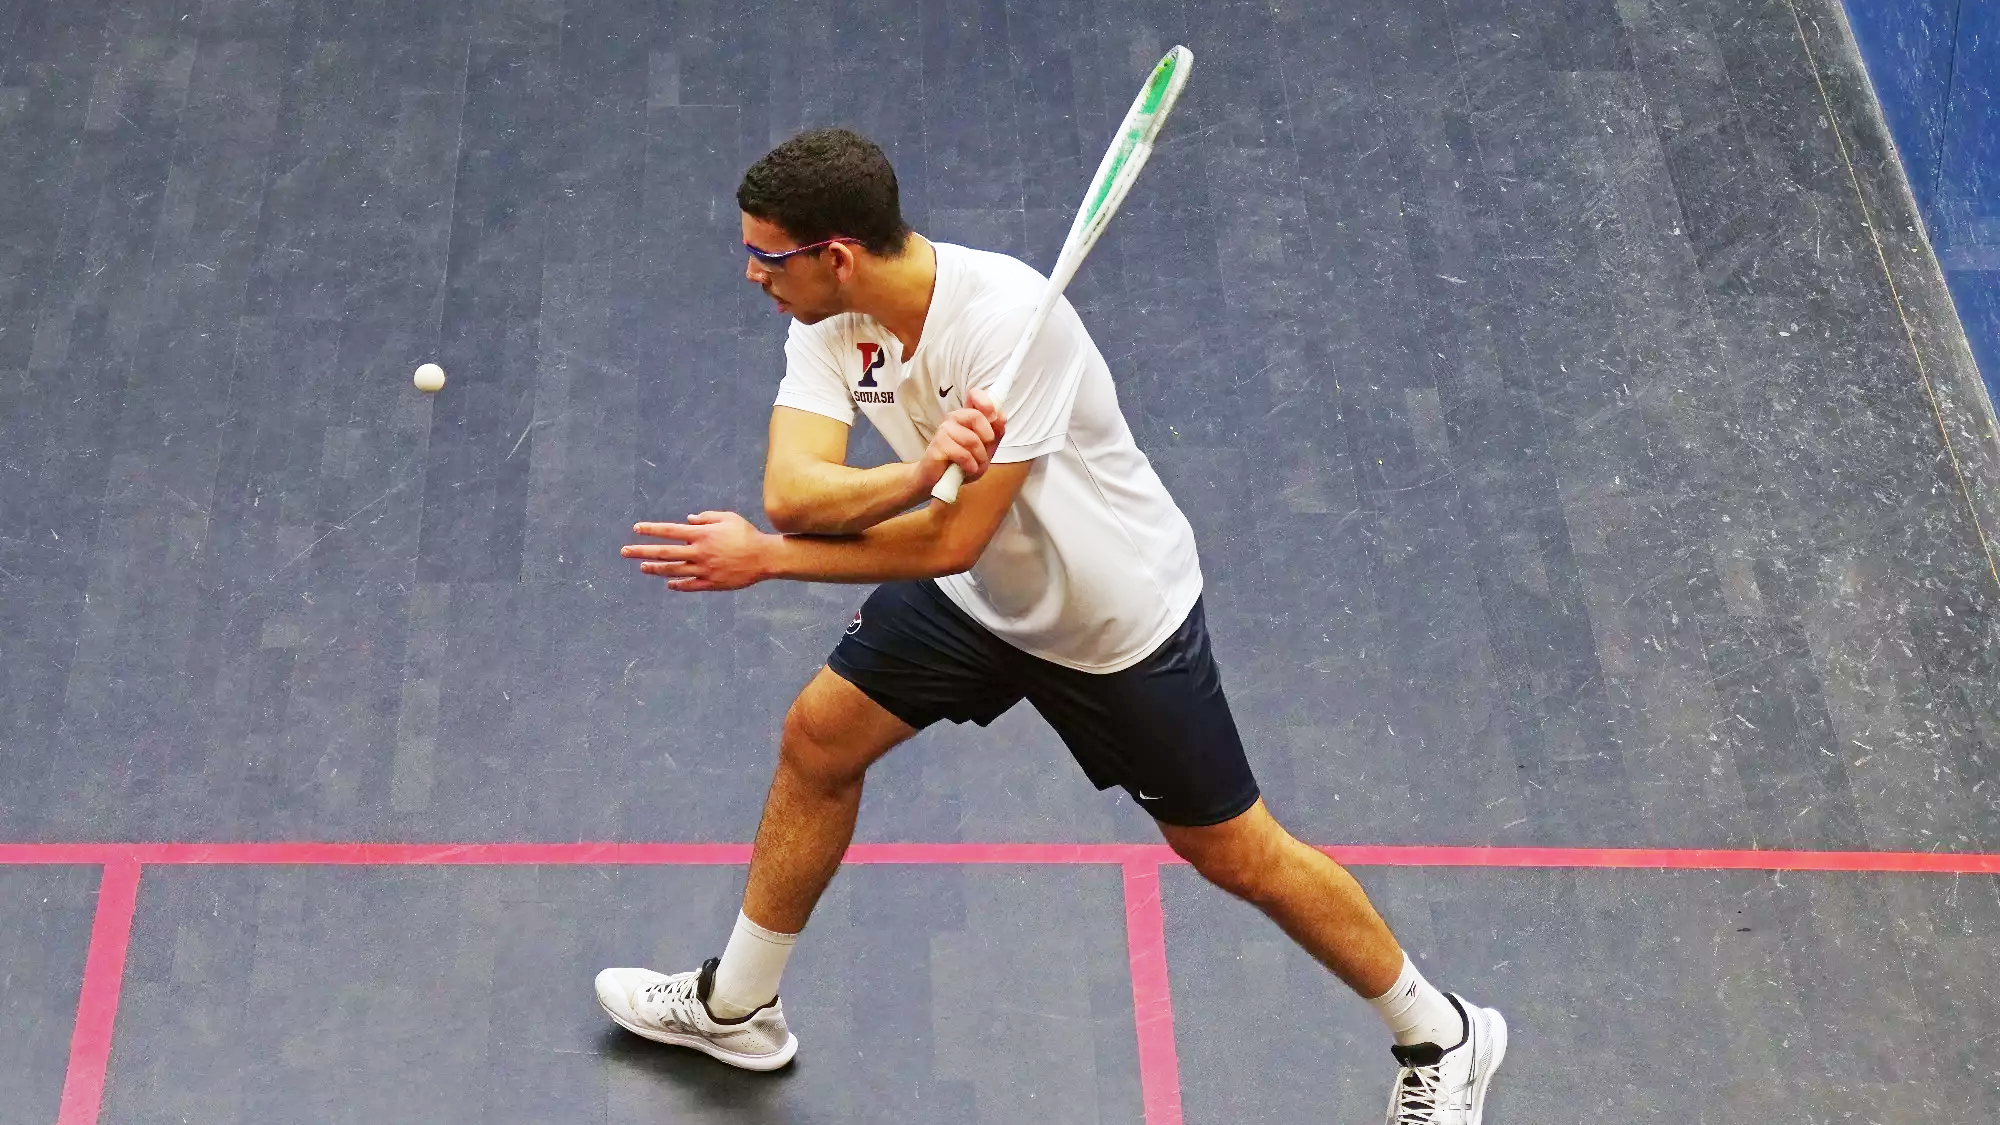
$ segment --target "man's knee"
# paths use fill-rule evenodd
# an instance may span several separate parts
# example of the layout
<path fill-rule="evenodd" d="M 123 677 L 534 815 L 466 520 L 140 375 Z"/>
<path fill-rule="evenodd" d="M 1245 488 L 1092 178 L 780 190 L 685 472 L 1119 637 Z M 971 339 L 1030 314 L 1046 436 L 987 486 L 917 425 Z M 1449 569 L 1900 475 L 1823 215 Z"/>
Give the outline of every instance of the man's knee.
<path fill-rule="evenodd" d="M 1233 895 L 1255 904 L 1267 898 L 1282 865 L 1289 835 L 1259 806 L 1223 824 L 1194 828 L 1161 825 L 1163 833 L 1173 850 L 1211 883 Z"/>
<path fill-rule="evenodd" d="M 872 762 L 913 732 L 846 681 L 823 669 L 795 700 L 786 714 L 780 741 L 781 766 L 801 778 L 828 789 L 840 789 L 859 782 Z"/>
<path fill-rule="evenodd" d="M 838 789 L 860 782 L 870 761 L 843 744 L 840 734 L 823 710 L 813 706 L 803 693 L 788 710 L 782 729 L 779 751 L 781 768 L 821 788 Z"/>

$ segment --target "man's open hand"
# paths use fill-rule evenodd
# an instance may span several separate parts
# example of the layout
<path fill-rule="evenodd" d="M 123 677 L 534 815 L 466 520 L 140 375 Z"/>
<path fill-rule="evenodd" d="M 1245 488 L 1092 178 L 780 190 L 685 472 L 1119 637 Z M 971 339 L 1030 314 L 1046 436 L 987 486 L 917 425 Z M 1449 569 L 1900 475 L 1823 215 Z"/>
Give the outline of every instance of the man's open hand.
<path fill-rule="evenodd" d="M 621 556 L 642 560 L 642 572 L 667 578 L 669 589 L 686 592 L 739 590 L 771 576 L 764 566 L 772 536 L 767 535 L 736 513 L 707 511 L 689 517 L 687 523 L 637 523 L 633 530 L 637 535 L 668 541 L 663 544 L 641 543 L 624 546 Z"/>

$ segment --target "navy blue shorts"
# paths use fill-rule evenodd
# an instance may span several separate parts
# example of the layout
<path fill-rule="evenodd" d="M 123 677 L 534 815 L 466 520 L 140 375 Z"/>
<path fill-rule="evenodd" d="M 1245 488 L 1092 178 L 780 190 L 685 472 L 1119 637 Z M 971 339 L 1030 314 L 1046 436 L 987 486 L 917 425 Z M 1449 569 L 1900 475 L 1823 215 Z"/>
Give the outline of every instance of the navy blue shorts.
<path fill-rule="evenodd" d="M 987 725 L 1025 697 L 1049 721 L 1098 790 L 1121 785 L 1154 819 L 1174 825 L 1201 826 L 1224 822 L 1250 809 L 1259 795 L 1213 659 L 1199 600 L 1176 632 L 1139 664 L 1114 673 L 1096 674 L 1073 670 L 1013 648 L 961 610 L 930 581 L 902 581 L 878 586 L 828 660 L 828 667 L 911 727 L 921 729 L 941 719 Z"/>

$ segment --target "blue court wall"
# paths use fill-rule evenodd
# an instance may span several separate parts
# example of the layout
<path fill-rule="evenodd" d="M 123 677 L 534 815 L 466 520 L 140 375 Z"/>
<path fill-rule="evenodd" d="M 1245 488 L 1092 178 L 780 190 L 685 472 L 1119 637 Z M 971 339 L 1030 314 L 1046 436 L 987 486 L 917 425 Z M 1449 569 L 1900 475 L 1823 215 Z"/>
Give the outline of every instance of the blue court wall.
<path fill-rule="evenodd" d="M 2000 408 L 2000 0 L 1844 0 L 1850 23 L 1992 401 Z"/>

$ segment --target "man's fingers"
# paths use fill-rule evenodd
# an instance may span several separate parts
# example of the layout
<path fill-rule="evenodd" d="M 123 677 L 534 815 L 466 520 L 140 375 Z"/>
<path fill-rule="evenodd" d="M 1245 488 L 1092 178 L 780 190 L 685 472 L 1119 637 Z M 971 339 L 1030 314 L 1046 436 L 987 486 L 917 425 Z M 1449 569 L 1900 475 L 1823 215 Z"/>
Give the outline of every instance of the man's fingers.
<path fill-rule="evenodd" d="M 689 561 L 662 561 L 641 563 L 641 572 L 651 575 L 666 577 L 686 577 L 697 572 L 696 564 Z"/>
<path fill-rule="evenodd" d="M 976 411 L 963 411 L 960 416 L 960 420 L 983 444 L 991 444 L 993 437 L 993 428 L 991 420 L 984 414 Z"/>
<path fill-rule="evenodd" d="M 998 441 L 999 432 L 985 415 L 975 410 L 961 408 L 948 414 L 933 437 L 931 453 L 958 467 L 968 479 L 976 479 L 986 471 Z"/>
<path fill-rule="evenodd" d="M 718 511 L 704 511 L 689 515 L 685 523 L 645 522 L 633 524 L 633 533 L 644 536 L 685 541 L 691 541 L 703 535 L 707 526 L 725 522 L 733 513 Z"/>
<path fill-rule="evenodd" d="M 692 524 L 668 523 L 636 523 L 633 528 L 635 534 L 655 538 L 662 538 L 684 541 L 692 541 L 699 533 Z"/>
<path fill-rule="evenodd" d="M 992 444 L 995 432 L 992 420 L 986 415 L 978 411 L 967 409 L 952 412 L 951 420 L 964 427 L 983 443 Z"/>
<path fill-rule="evenodd" d="M 995 409 L 991 415 L 970 409 L 962 409 L 952 414 L 952 419 L 966 426 L 968 431 L 978 439 L 983 447 L 980 451 L 982 456 L 990 459 L 992 452 L 996 450 L 1006 430 L 1006 420 Z"/>
<path fill-rule="evenodd" d="M 939 434 L 957 451 L 970 451 L 980 443 L 976 434 L 960 420 L 953 418 L 946 421 L 940 428 Z M 957 452 L 953 452 L 954 460 Z"/>
<path fill-rule="evenodd" d="M 699 549 L 689 545 L 632 544 L 621 548 L 621 555 L 627 558 L 664 561 L 687 561 L 695 558 Z"/>
<path fill-rule="evenodd" d="M 989 448 L 985 441 L 969 427 L 957 422 L 948 422 L 940 431 L 952 444 L 946 449 L 947 456 L 969 476 L 975 476 L 984 471 Z"/>
<path fill-rule="evenodd" d="M 974 415 L 969 421 L 952 423 L 952 432 L 962 444 L 973 450 L 982 460 L 988 457 L 997 440 L 990 425 L 983 417 Z"/>
<path fill-rule="evenodd" d="M 703 579 L 693 578 L 683 578 L 670 581 L 667 584 L 668 588 L 680 592 L 701 592 L 715 589 L 713 584 Z"/>
<path fill-rule="evenodd" d="M 1006 416 L 994 398 L 984 388 L 975 388 L 967 400 L 969 406 L 977 410 L 988 422 L 992 430 L 992 441 L 996 446 L 1006 430 Z"/>
<path fill-rule="evenodd" d="M 962 445 L 952 445 L 945 450 L 946 457 L 950 463 L 956 466 L 969 477 L 978 474 L 978 462 L 976 457 L 966 448 Z"/>

